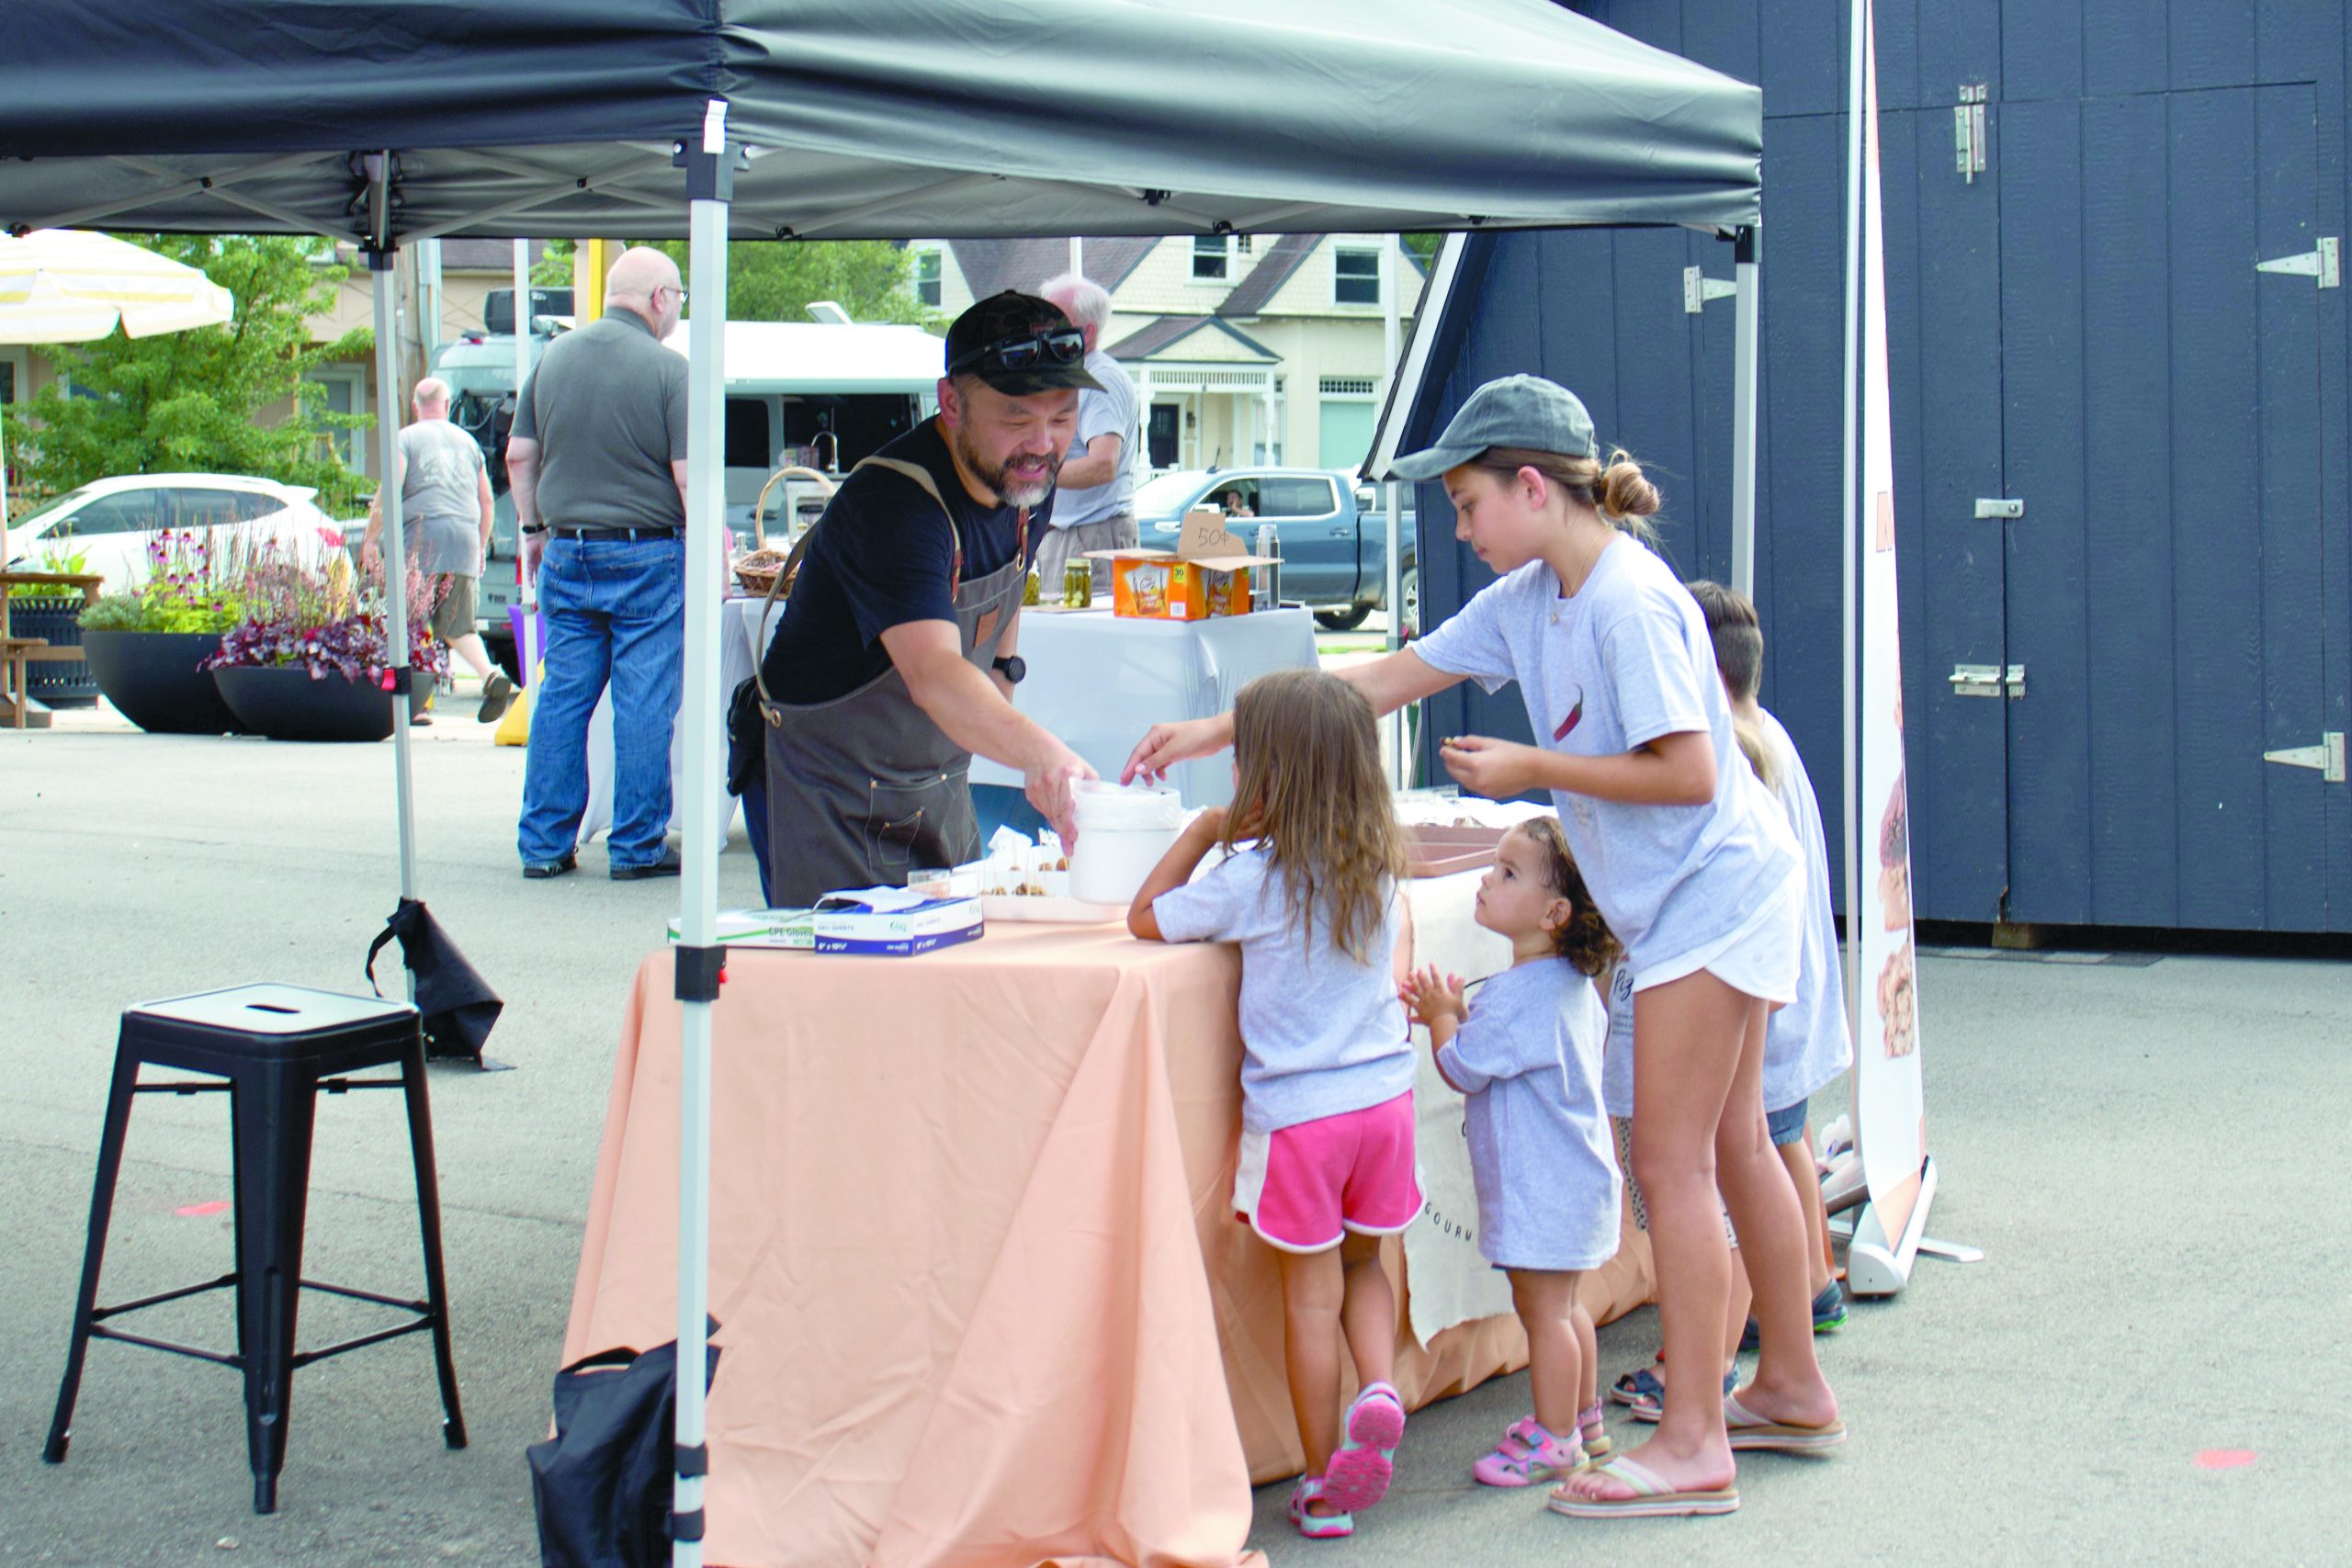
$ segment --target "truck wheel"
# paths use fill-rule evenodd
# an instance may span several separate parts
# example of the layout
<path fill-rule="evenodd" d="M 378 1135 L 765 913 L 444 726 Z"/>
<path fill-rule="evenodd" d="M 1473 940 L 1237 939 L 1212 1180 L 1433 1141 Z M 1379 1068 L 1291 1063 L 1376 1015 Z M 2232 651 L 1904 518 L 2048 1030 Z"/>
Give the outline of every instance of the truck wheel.
<path fill-rule="evenodd" d="M 1319 626 L 1333 631 L 1350 631 L 1362 625 L 1368 617 L 1374 606 L 1367 604 L 1356 604 L 1344 611 L 1315 611 L 1315 619 Z"/>

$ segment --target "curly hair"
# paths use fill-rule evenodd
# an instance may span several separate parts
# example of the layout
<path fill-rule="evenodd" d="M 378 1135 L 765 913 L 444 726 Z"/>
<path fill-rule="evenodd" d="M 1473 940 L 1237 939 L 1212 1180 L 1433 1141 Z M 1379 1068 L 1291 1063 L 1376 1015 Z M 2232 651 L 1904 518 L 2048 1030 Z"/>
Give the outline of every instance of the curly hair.
<path fill-rule="evenodd" d="M 1539 816 L 1515 825 L 1510 831 L 1521 834 L 1536 848 L 1545 886 L 1569 901 L 1573 911 L 1568 921 L 1553 933 L 1556 951 L 1584 975 L 1595 977 L 1612 966 L 1622 954 L 1622 947 L 1594 904 L 1555 818 Z"/>

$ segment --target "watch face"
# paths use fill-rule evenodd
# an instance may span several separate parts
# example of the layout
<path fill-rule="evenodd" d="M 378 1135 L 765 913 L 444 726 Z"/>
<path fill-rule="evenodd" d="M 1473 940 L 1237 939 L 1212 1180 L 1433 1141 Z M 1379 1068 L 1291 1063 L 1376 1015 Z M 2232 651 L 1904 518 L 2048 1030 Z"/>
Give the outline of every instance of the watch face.
<path fill-rule="evenodd" d="M 1020 684 L 1025 678 L 1026 669 L 1025 660 L 1019 654 L 997 659 L 994 663 L 1012 683 Z"/>

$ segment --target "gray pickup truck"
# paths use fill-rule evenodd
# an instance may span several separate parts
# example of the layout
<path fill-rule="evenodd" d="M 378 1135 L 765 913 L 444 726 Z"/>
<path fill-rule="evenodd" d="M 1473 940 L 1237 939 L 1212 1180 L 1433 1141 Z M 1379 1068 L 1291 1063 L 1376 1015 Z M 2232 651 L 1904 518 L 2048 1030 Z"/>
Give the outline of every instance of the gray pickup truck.
<path fill-rule="evenodd" d="M 1351 470 L 1275 467 L 1239 467 L 1204 470 L 1173 470 L 1140 484 L 1135 500 L 1142 544 L 1172 547 L 1185 513 L 1199 505 L 1227 512 L 1230 530 L 1253 544 L 1260 524 L 1274 524 L 1283 547 L 1282 594 L 1286 602 L 1306 604 L 1322 626 L 1334 630 L 1352 629 L 1383 605 L 1385 592 L 1386 526 L 1377 487 L 1359 483 Z M 1407 635 L 1418 626 L 1418 581 L 1411 488 L 1400 495 L 1400 583 Z"/>

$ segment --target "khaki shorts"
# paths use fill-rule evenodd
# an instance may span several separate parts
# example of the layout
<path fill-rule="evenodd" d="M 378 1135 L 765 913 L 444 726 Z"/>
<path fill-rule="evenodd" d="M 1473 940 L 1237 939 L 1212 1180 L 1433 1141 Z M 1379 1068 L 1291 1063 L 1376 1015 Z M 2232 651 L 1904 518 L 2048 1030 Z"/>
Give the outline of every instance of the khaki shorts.
<path fill-rule="evenodd" d="M 444 643 L 452 643 L 477 631 L 477 579 L 468 575 L 447 574 L 435 580 L 442 588 L 442 596 L 431 615 L 430 628 Z"/>

